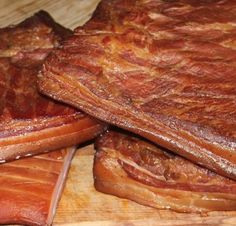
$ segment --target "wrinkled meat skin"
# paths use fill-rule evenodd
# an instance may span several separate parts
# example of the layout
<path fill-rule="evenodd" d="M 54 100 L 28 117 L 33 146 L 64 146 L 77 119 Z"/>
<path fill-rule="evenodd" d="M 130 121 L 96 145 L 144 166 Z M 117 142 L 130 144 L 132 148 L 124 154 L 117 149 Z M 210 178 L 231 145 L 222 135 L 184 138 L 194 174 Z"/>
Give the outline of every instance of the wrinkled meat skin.
<path fill-rule="evenodd" d="M 18 25 L 0 29 L 0 126 L 0 163 L 11 160 L 27 155 L 39 153 L 75 145 L 93 138 L 103 130 L 103 126 L 98 121 L 75 109 L 64 104 L 55 101 L 45 96 L 38 93 L 37 86 L 37 75 L 44 60 L 54 47 L 58 47 L 61 40 L 71 35 L 71 31 L 54 22 L 52 18 L 45 11 L 40 11 L 33 16 L 27 19 Z"/>
<path fill-rule="evenodd" d="M 31 17 L 25 20 L 17 25 L 3 28 L 0 29 L 0 41 L 1 39 L 0 48 L 0 57 L 15 57 L 19 58 L 24 55 L 29 56 L 27 60 L 35 60 L 38 65 L 40 60 L 44 60 L 45 56 L 49 54 L 50 50 L 55 47 L 59 46 L 60 42 L 71 35 L 71 31 L 67 28 L 63 27 L 59 24 L 57 24 L 47 12 L 41 10 Z"/>
<path fill-rule="evenodd" d="M 99 191 L 135 201 L 142 204 L 157 208 L 166 209 L 170 209 L 182 212 L 204 212 L 222 210 L 236 210 L 236 182 L 216 174 L 206 169 L 196 165 L 183 158 L 173 154 L 150 143 L 139 138 L 129 135 L 111 131 L 106 133 L 98 138 L 95 145 L 96 151 L 93 170 L 95 188 Z"/>
<path fill-rule="evenodd" d="M 236 33 L 235 19 L 236 9 L 235 1 L 203 1 L 185 0 L 168 3 L 164 1 L 137 1 L 113 0 L 111 1 L 102 1 L 98 7 L 92 19 L 85 25 L 76 29 L 74 35 L 65 42 L 63 48 L 54 51 L 44 65 L 39 82 L 41 91 L 57 99 L 73 105 L 98 118 L 144 136 L 148 139 L 220 174 L 236 180 L 236 75 L 235 71 L 236 47 L 235 41 Z"/>
<path fill-rule="evenodd" d="M 1 194 L 0 199 L 0 224 L 11 224 L 36 225 L 51 225 L 54 212 L 60 197 L 63 186 L 65 182 L 65 177 L 69 169 L 70 162 L 74 152 L 75 148 L 67 148 L 69 149 L 60 150 L 41 155 L 23 159 L 9 163 L 0 165 L 0 184 L 1 182 L 0 191 Z"/>

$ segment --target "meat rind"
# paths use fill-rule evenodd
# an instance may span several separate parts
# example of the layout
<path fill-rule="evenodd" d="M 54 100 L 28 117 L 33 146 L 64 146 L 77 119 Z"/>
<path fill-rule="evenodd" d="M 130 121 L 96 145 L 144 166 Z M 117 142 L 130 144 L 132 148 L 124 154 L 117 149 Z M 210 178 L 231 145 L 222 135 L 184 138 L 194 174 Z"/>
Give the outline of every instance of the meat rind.
<path fill-rule="evenodd" d="M 169 209 L 181 212 L 190 212 L 227 211 L 236 210 L 236 182 L 227 178 L 220 176 L 209 170 L 196 165 L 191 162 L 164 149 L 154 145 L 131 134 L 110 131 L 101 136 L 97 139 L 95 147 L 96 151 L 93 170 L 95 188 L 99 191 L 120 197 L 129 199 L 141 204 L 161 209 Z"/>
<path fill-rule="evenodd" d="M 61 48 L 54 51 L 47 60 L 40 75 L 39 85 L 42 92 L 59 100 L 70 104 L 83 110 L 89 114 L 110 123 L 126 129 L 145 137 L 150 140 L 222 175 L 236 179 L 236 79 L 235 61 L 236 57 L 235 43 L 236 31 L 235 20 L 236 6 L 235 1 L 219 1 L 215 0 L 207 1 L 183 0 L 172 2 L 166 1 L 134 0 L 130 1 L 120 0 L 104 1 L 99 5 L 92 19 L 82 27 L 76 29 L 73 36 L 68 39 Z"/>
<path fill-rule="evenodd" d="M 58 46 L 63 39 L 71 35 L 71 31 L 57 24 L 45 11 L 41 11 L 17 25 L 0 29 L 0 128 L 0 162 L 2 163 L 22 157 L 58 149 L 78 144 L 93 138 L 104 129 L 104 125 L 97 120 L 77 110 L 62 103 L 57 102 L 45 96 L 38 93 L 37 86 L 37 75 L 46 56 L 50 53 L 53 48 Z"/>

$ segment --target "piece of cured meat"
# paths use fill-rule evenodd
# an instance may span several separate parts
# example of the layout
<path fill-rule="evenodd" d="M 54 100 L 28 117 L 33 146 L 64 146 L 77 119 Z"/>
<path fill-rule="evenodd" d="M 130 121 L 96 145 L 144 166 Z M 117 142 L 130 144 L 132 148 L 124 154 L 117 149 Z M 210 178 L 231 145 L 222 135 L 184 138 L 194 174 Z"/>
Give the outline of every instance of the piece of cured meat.
<path fill-rule="evenodd" d="M 206 1 L 184 0 L 174 1 L 130 0 L 117 0 L 107 1 L 103 0 L 98 7 L 92 19 L 83 27 L 76 29 L 73 36 L 66 41 L 63 47 L 53 52 L 44 65 L 40 78 L 40 87 L 42 92 L 57 99 L 73 105 L 98 118 L 141 135 L 154 142 L 218 173 L 231 178 L 236 179 L 236 45 L 236 2 L 228 0 L 221 1 L 214 0 Z"/>
<path fill-rule="evenodd" d="M 139 138 L 129 135 L 116 132 L 108 132 L 97 139 L 95 147 L 96 151 L 93 171 L 95 188 L 99 191 L 120 197 L 129 199 L 141 204 L 157 208 L 166 209 L 170 209 L 181 212 L 203 212 L 221 210 L 236 210 L 236 181 L 221 176 L 205 168 L 200 167 L 185 159 Z"/>
<path fill-rule="evenodd" d="M 21 157 L 75 145 L 93 138 L 103 130 L 104 126 L 95 119 L 89 116 L 63 104 L 55 101 L 38 93 L 37 88 L 37 75 L 43 61 L 52 49 L 59 45 L 59 41 L 71 34 L 71 32 L 57 24 L 53 20 L 46 12 L 40 11 L 20 24 L 15 26 L 0 29 L 0 163 L 10 160 L 17 159 Z"/>
<path fill-rule="evenodd" d="M 0 209 L 0 224 L 11 224 L 36 225 L 51 225 L 56 210 L 57 204 L 60 198 L 69 168 L 71 160 L 74 154 L 75 148 L 67 148 L 67 149 L 55 151 L 45 154 L 34 156 L 35 157 L 26 158 L 0 165 Z"/>

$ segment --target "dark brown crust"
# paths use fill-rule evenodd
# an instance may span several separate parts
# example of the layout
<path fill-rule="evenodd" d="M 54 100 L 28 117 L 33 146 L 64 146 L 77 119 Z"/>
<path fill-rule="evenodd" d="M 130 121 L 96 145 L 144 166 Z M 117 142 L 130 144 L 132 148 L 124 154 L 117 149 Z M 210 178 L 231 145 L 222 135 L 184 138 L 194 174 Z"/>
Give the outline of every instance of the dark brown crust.
<path fill-rule="evenodd" d="M 0 191 L 1 194 L 0 199 L 0 224 L 9 224 L 32 225 L 41 225 L 39 226 L 51 225 L 55 209 L 60 198 L 61 192 L 66 179 L 65 176 L 67 175 L 72 157 L 76 148 L 68 148 L 63 150 L 59 150 L 50 153 L 23 159 L 9 163 L 0 165 L 0 184 L 1 182 Z"/>
<path fill-rule="evenodd" d="M 133 137 L 132 134 L 127 135 L 117 132 L 107 132 L 98 138 L 95 145 L 96 151 L 93 170 L 95 188 L 99 191 L 132 200 L 142 204 L 157 208 L 166 209 L 170 209 L 182 212 L 202 212 L 222 210 L 236 210 L 236 182 L 218 175 L 206 169 L 196 165 L 176 155 L 170 153 L 140 138 Z"/>
<path fill-rule="evenodd" d="M 235 60 L 236 55 L 234 38 L 236 34 L 235 21 L 235 14 L 236 4 L 232 1 L 205 1 L 198 3 L 193 0 L 184 0 L 171 3 L 164 1 L 113 0 L 111 1 L 102 1 L 91 20 L 83 27 L 76 30 L 73 36 L 66 41 L 63 47 L 53 52 L 44 65 L 40 78 L 40 88 L 43 93 L 70 104 L 83 110 L 93 116 L 141 135 L 148 139 L 220 174 L 236 179 L 236 88 Z"/>
<path fill-rule="evenodd" d="M 15 26 L 0 29 L 0 37 L 1 41 L 0 46 L 0 162 L 17 159 L 21 157 L 66 147 L 77 144 L 92 139 L 98 134 L 104 130 L 104 125 L 97 120 L 77 110 L 62 103 L 57 102 L 45 96 L 38 93 L 37 86 L 37 75 L 44 60 L 54 47 L 58 47 L 61 41 L 71 35 L 71 31 L 54 22 L 48 13 L 41 11 Z"/>
<path fill-rule="evenodd" d="M 59 45 L 61 41 L 68 37 L 73 33 L 68 29 L 55 22 L 51 16 L 45 11 L 41 10 L 17 25 L 15 25 L 3 28 L 0 29 L 0 37 L 1 41 L 0 46 L 0 56 L 11 57 L 18 54 L 24 52 L 32 52 L 35 50 L 39 51 L 40 50 L 45 50 L 47 55 L 49 53 L 49 49 L 51 49 Z"/>

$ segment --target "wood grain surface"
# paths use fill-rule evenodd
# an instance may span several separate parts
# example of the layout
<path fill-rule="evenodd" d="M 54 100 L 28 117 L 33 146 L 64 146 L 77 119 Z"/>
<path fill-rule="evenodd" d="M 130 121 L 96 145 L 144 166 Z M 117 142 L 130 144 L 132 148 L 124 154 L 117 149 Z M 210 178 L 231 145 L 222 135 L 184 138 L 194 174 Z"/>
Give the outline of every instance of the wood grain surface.
<path fill-rule="evenodd" d="M 92 169 L 94 148 L 93 150 L 93 143 L 78 149 L 73 161 L 66 185 L 60 202 L 57 211 L 54 221 L 54 225 L 83 226 L 142 226 L 161 225 L 165 226 L 176 225 L 236 225 L 236 211 L 232 212 L 211 212 L 205 215 L 193 214 L 184 214 L 171 211 L 162 210 L 158 210 L 143 206 L 130 201 L 103 194 L 95 191 L 93 184 Z M 59 23 L 72 29 L 82 24 L 87 21 L 98 4 L 99 0 L 10 0 L 0 0 L 0 27 L 4 27 L 8 25 L 17 23 L 41 9 L 48 11 L 55 19 Z"/>

